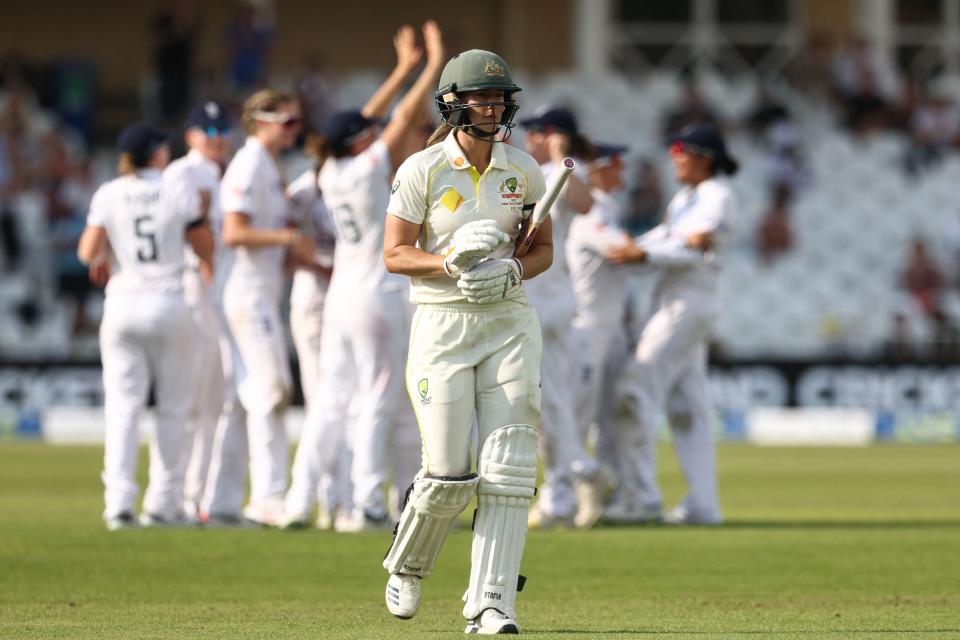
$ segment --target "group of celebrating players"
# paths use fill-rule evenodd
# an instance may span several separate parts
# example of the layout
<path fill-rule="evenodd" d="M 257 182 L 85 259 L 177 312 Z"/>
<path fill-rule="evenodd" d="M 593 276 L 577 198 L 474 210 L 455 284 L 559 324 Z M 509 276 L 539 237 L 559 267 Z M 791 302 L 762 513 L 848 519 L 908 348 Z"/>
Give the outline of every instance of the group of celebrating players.
<path fill-rule="evenodd" d="M 172 163 L 166 134 L 144 123 L 129 126 L 118 139 L 121 176 L 99 188 L 77 251 L 95 281 L 107 287 L 100 333 L 105 395 L 105 523 L 112 530 L 136 526 L 241 526 L 247 523 L 291 528 L 317 525 L 344 531 L 393 528 L 395 539 L 385 560 L 387 608 L 399 618 L 411 618 L 419 608 L 420 590 L 456 518 L 476 496 L 471 576 L 463 607 L 469 633 L 517 633 L 515 594 L 527 526 L 592 526 L 600 519 L 615 523 L 659 522 L 719 524 L 705 346 L 717 307 L 717 273 L 733 216 L 732 190 L 722 176 L 737 171 L 717 130 L 698 124 L 681 131 L 670 150 L 681 189 L 656 228 L 636 239 L 619 229 L 624 147 L 587 141 L 569 110 L 548 107 L 518 122 L 526 131 L 526 153 L 509 144 L 519 89 L 502 57 L 477 49 L 446 59 L 439 27 L 430 21 L 422 27 L 422 49 L 411 26 L 397 31 L 395 69 L 362 109 L 335 113 L 307 146 L 315 165 L 288 185 L 279 158 L 296 144 L 303 116 L 294 96 L 265 88 L 244 105 L 245 145 L 228 159 L 231 123 L 222 105 L 206 101 L 191 112 L 185 126 L 188 154 Z M 665 409 L 690 492 L 682 504 L 665 514 L 656 477 L 655 449 L 659 415 Z M 283 414 L 293 393 L 280 300 L 291 271 L 290 320 L 308 410 L 292 470 Z M 630 264 L 640 265 L 657 280 L 651 314 L 632 355 L 622 330 Z M 515 251 L 533 211 L 568 155 L 578 161 L 528 251 Z M 136 520 L 138 420 L 153 386 L 157 427 L 151 433 L 149 485 Z M 442 123 L 427 139 L 425 103 L 431 95 Z M 534 508 L 538 451 L 544 460 L 544 479 Z M 390 112 L 391 106 L 418 66 L 421 71 Z M 249 467 L 249 500 L 243 504 Z"/>

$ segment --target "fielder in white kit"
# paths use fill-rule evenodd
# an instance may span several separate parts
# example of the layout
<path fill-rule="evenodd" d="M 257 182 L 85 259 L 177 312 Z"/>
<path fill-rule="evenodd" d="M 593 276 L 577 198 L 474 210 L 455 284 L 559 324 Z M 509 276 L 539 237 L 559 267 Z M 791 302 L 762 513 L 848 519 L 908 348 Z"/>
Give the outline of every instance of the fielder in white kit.
<path fill-rule="evenodd" d="M 388 273 L 383 261 L 383 230 L 390 193 L 390 178 L 403 158 L 407 135 L 419 133 L 414 127 L 444 62 L 442 38 L 436 23 L 428 22 L 422 27 L 428 62 L 419 77 L 394 110 L 381 133 L 378 124 L 420 57 L 412 27 L 401 28 L 395 40 L 398 61 L 396 69 L 361 111 L 343 111 L 333 114 L 322 131 L 328 154 L 318 175 L 319 185 L 337 231 L 334 264 L 323 323 L 320 370 L 316 404 L 311 408 L 294 465 L 293 478 L 287 497 L 287 523 L 306 523 L 320 471 L 330 471 L 341 448 L 352 390 L 362 396 L 357 399 L 358 412 L 350 434 L 354 512 L 351 530 L 392 527 L 386 500 L 387 448 L 395 422 L 405 414 L 412 425 L 414 417 L 404 393 L 402 376 L 409 334 L 405 278 Z M 408 485 L 412 476 L 398 480 Z"/>
<path fill-rule="evenodd" d="M 711 327 L 719 309 L 718 291 L 719 257 L 727 246 L 735 214 L 735 198 L 729 182 L 722 176 L 735 174 L 739 164 L 729 155 L 720 133 L 711 125 L 695 124 L 684 128 L 674 139 L 670 150 L 676 177 L 684 186 L 668 205 L 664 222 L 636 240 L 608 250 L 607 257 L 615 263 L 643 263 L 659 269 L 660 277 L 654 296 L 654 313 L 642 331 L 633 362 L 628 365 L 623 382 L 625 413 L 634 425 L 628 425 L 630 459 L 635 466 L 622 472 L 636 476 L 634 485 L 643 488 L 639 508 L 650 512 L 660 508 L 662 501 L 656 475 L 656 425 L 670 394 L 677 392 L 685 411 L 671 411 L 670 424 L 674 447 L 688 485 L 688 493 L 683 502 L 667 515 L 666 521 L 681 524 L 719 524 L 722 519 L 717 492 L 711 405 L 707 377 L 707 350 Z"/>
<path fill-rule="evenodd" d="M 103 515 L 108 530 L 116 530 L 134 526 L 134 502 L 139 491 L 135 479 L 139 448 L 139 422 L 152 383 L 155 392 L 156 424 L 150 439 L 150 480 L 139 522 L 145 526 L 182 525 L 186 519 L 182 510 L 184 433 L 194 379 L 191 342 L 188 338 L 193 326 L 183 296 L 184 252 L 188 241 L 207 270 L 211 268 L 212 238 L 205 217 L 210 198 L 193 189 L 164 189 L 160 174 L 171 158 L 165 133 L 140 122 L 125 129 L 118 138 L 121 176 L 102 185 L 93 196 L 87 225 L 79 241 L 78 255 L 82 263 L 90 265 L 92 277 L 101 284 L 108 277 L 100 339 L 104 389 L 105 439 L 104 463 L 105 507 Z"/>
<path fill-rule="evenodd" d="M 197 378 L 187 428 L 184 493 L 184 509 L 188 517 L 195 520 L 199 517 L 201 501 L 204 493 L 216 428 L 224 402 L 224 380 L 219 341 L 221 333 L 219 314 L 214 301 L 212 274 L 201 274 L 201 264 L 194 252 L 187 250 L 184 277 L 184 295 L 194 323 L 194 328 L 189 337 L 193 338 L 194 365 Z M 202 191 L 212 195 L 208 217 L 212 226 L 221 220 L 219 191 L 222 168 L 229 153 L 230 120 L 223 106 L 208 100 L 192 109 L 186 120 L 185 140 L 189 151 L 185 156 L 172 162 L 163 173 L 164 188 Z M 220 251 L 215 247 L 213 262 L 216 270 Z M 215 245 L 218 233 L 214 232 Z"/>
<path fill-rule="evenodd" d="M 285 258 L 304 263 L 313 260 L 314 248 L 312 240 L 288 225 L 284 181 L 279 164 L 279 154 L 294 145 L 302 122 L 299 105 L 291 95 L 265 88 L 251 96 L 244 105 L 243 123 L 249 138 L 225 171 L 221 187 L 221 207 L 224 212 L 223 242 L 234 251 L 234 262 L 224 285 L 223 306 L 229 334 L 231 379 L 239 404 L 233 409 L 245 417 L 250 463 L 250 499 L 242 514 L 249 521 L 264 525 L 280 525 L 283 519 L 283 496 L 286 489 L 289 447 L 283 417 L 292 394 L 292 379 L 279 305 L 284 282 Z M 209 482 L 213 485 L 204 498 L 204 511 L 212 517 L 234 514 L 236 497 L 243 495 L 242 477 L 239 486 L 223 486 L 219 477 L 232 461 L 215 451 Z M 215 445 L 222 446 L 236 436 L 220 432 Z M 242 421 L 230 420 L 224 423 L 236 431 L 243 429 Z"/>
<path fill-rule="evenodd" d="M 539 317 L 543 336 L 542 381 L 542 415 L 543 427 L 540 431 L 541 446 L 544 452 L 545 474 L 537 502 L 530 511 L 530 527 L 568 526 L 591 527 L 602 512 L 601 496 L 603 485 L 595 460 L 587 454 L 582 430 L 577 421 L 574 386 L 569 351 L 570 327 L 576 311 L 576 304 L 564 249 L 572 220 L 589 211 L 593 202 L 583 169 L 578 167 L 568 178 L 561 194 L 550 209 L 555 249 L 552 268 L 524 288 Z M 588 151 L 589 144 L 579 133 L 576 119 L 570 111 L 560 108 L 547 108 L 519 122 L 527 130 L 526 149 L 539 164 L 548 181 L 567 155 L 582 156 Z"/>
<path fill-rule="evenodd" d="M 610 426 L 600 421 L 602 385 L 609 353 L 615 337 L 623 331 L 624 312 L 627 294 L 625 269 L 608 261 L 605 256 L 606 250 L 625 243 L 626 235 L 620 227 L 622 205 L 616 196 L 623 186 L 623 156 L 627 147 L 597 143 L 593 148 L 593 159 L 586 167 L 593 197 L 593 206 L 587 215 L 578 217 L 572 221 L 566 252 L 576 303 L 576 314 L 572 323 L 570 346 L 570 359 L 573 367 L 574 397 L 578 425 L 584 430 L 596 424 L 598 428 Z M 616 453 L 608 448 L 609 434 L 600 430 L 597 441 L 597 459 L 614 477 L 618 468 Z"/>
<path fill-rule="evenodd" d="M 466 632 L 484 634 L 517 633 L 516 596 L 521 584 L 519 572 L 526 534 L 528 508 L 536 490 L 537 428 L 540 421 L 540 359 L 542 347 L 539 322 L 523 291 L 520 280 L 540 275 L 552 262 L 552 230 L 548 217 L 524 257 L 513 258 L 521 224 L 547 189 L 535 159 L 503 142 L 518 107 L 512 96 L 519 91 L 504 60 L 490 51 L 472 50 L 456 55 L 445 65 L 434 99 L 444 121 L 424 150 L 410 157 L 399 169 L 388 209 L 383 256 L 390 271 L 411 276 L 411 300 L 418 304 L 410 339 L 406 383 L 419 421 L 423 447 L 423 467 L 407 493 L 407 500 L 383 565 L 389 574 L 385 595 L 388 610 L 399 618 L 413 618 L 420 604 L 420 580 L 429 576 L 454 521 L 477 494 L 470 573 L 463 614 L 468 621 Z M 471 473 L 471 430 L 474 414 L 478 425 L 477 473 Z"/>
<path fill-rule="evenodd" d="M 315 402 L 319 382 L 321 341 L 325 301 L 331 275 L 335 246 L 335 230 L 318 185 L 319 164 L 305 171 L 287 187 L 288 221 L 297 225 L 302 232 L 312 238 L 316 247 L 313 264 L 301 264 L 294 274 L 290 295 L 290 326 L 299 365 L 301 389 L 303 393 L 306 411 L 310 411 Z M 344 446 L 341 454 L 344 459 L 334 471 L 321 476 L 319 489 L 321 509 L 317 523 L 320 528 L 331 528 L 337 511 L 341 506 L 349 510 L 352 506 L 350 494 L 352 490 L 349 480 L 349 451 Z M 317 142 L 316 136 L 309 136 L 305 145 L 307 154 L 317 160 L 320 152 L 314 149 Z M 287 525 L 292 522 L 287 512 Z"/>

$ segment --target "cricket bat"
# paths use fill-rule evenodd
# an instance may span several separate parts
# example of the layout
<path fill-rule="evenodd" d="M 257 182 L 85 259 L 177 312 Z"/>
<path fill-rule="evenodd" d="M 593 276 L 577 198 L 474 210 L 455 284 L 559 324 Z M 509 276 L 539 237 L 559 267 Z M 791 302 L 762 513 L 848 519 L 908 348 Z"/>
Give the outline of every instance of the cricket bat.
<path fill-rule="evenodd" d="M 520 235 L 521 239 L 515 251 L 515 257 L 522 257 L 527 253 L 540 227 L 547 217 L 567 178 L 577 165 L 571 157 L 565 157 L 562 162 L 560 171 L 555 172 L 546 188 L 545 194 L 537 203 L 530 218 L 525 222 Z"/>

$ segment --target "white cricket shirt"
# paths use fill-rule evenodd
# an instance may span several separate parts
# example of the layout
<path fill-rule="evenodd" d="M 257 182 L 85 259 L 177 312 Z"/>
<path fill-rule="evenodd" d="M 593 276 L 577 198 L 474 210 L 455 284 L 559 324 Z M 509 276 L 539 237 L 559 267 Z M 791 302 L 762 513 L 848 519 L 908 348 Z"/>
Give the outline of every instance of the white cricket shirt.
<path fill-rule="evenodd" d="M 418 247 L 431 254 L 441 254 L 448 249 L 454 233 L 460 226 L 476 220 L 491 219 L 496 221 L 499 228 L 510 236 L 511 242 L 499 247 L 491 257 L 507 258 L 512 256 L 524 208 L 531 208 L 545 193 L 545 183 L 540 167 L 530 155 L 502 142 L 493 144 L 490 164 L 482 175 L 471 165 L 451 132 L 445 140 L 413 155 L 402 164 L 398 171 L 387 210 L 392 215 L 421 226 Z M 444 275 L 433 278 L 411 278 L 411 303 L 445 303 L 466 301 L 457 285 L 457 280 Z M 526 299 L 521 286 L 512 290 L 511 299 Z"/>
<path fill-rule="evenodd" d="M 664 222 L 641 236 L 637 241 L 649 251 L 648 263 L 661 268 L 662 276 L 657 289 L 660 294 L 671 294 L 693 289 L 713 292 L 717 290 L 721 258 L 728 245 L 735 218 L 735 197 L 728 181 L 723 178 L 710 178 L 693 187 L 683 187 L 668 204 Z M 708 257 L 700 256 L 686 248 L 686 241 L 692 235 L 701 232 L 711 232 L 713 239 L 713 248 Z M 684 258 L 693 253 L 693 259 Z"/>
<path fill-rule="evenodd" d="M 614 195 L 594 188 L 592 192 L 594 203 L 589 213 L 573 220 L 566 249 L 570 274 L 577 303 L 577 314 L 579 318 L 593 324 L 621 324 L 626 293 L 626 272 L 622 266 L 612 264 L 605 257 L 605 252 L 610 248 L 624 244 L 629 237 L 619 228 L 621 205 Z"/>
<path fill-rule="evenodd" d="M 223 258 L 222 231 L 222 213 L 219 208 L 220 202 L 220 167 L 197 151 L 191 149 L 186 155 L 170 163 L 162 175 L 164 190 L 198 193 L 200 191 L 209 191 L 211 199 L 208 217 L 214 237 L 214 266 L 217 270 Z M 192 304 L 199 298 L 204 287 L 197 271 L 199 260 L 191 247 L 187 245 L 185 255 L 186 272 L 184 278 L 185 293 L 188 304 Z"/>
<path fill-rule="evenodd" d="M 145 293 L 182 294 L 186 228 L 200 218 L 200 200 L 198 194 L 176 190 L 169 192 L 162 189 L 161 171 L 153 169 L 144 169 L 135 174 L 118 177 L 102 185 L 93 196 L 87 221 L 87 225 L 105 228 L 111 249 L 111 276 L 105 291 L 107 296 Z"/>
<path fill-rule="evenodd" d="M 316 248 L 315 258 L 318 263 L 327 267 L 332 267 L 335 247 L 335 232 L 332 221 L 318 186 L 316 170 L 310 168 L 304 172 L 287 187 L 288 220 L 298 225 L 299 229 L 314 240 Z M 325 294 L 328 284 L 327 278 L 306 269 L 298 269 L 294 275 L 291 293 L 291 305 L 297 307 L 308 307 L 318 298 Z"/>
<path fill-rule="evenodd" d="M 336 244 L 330 288 L 343 291 L 372 287 L 379 291 L 398 291 L 404 284 L 403 278 L 386 270 L 383 258 L 383 244 L 385 217 L 390 196 L 390 179 L 393 169 L 388 148 L 380 139 L 360 154 L 341 158 L 327 158 L 318 176 L 319 187 L 335 228 Z"/>
<path fill-rule="evenodd" d="M 286 227 L 287 204 L 285 199 L 283 179 L 276 162 L 265 147 L 256 137 L 250 136 L 243 147 L 237 152 L 224 174 L 220 192 L 220 204 L 224 215 L 235 212 L 249 216 L 251 226 L 262 229 L 280 229 Z M 283 270 L 286 248 L 280 245 L 264 247 L 234 247 L 234 262 L 228 277 L 230 282 L 243 282 L 247 286 L 271 292 L 278 295 L 283 283 Z"/>

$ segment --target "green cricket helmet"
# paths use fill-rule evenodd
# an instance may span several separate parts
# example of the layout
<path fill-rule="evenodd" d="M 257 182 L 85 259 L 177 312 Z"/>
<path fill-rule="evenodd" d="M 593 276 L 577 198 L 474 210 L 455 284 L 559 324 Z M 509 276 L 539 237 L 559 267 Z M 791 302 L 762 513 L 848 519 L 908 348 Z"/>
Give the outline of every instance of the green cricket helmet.
<path fill-rule="evenodd" d="M 489 51 L 473 49 L 456 55 L 448 61 L 441 74 L 438 89 L 434 94 L 434 99 L 442 119 L 451 126 L 463 130 L 470 135 L 480 138 L 492 138 L 502 129 L 506 129 L 506 138 L 514 126 L 513 119 L 518 109 L 518 105 L 513 99 L 513 94 L 522 89 L 513 82 L 509 68 L 504 60 L 498 55 Z M 475 106 L 503 106 L 504 110 L 498 127 L 491 134 L 477 130 L 469 124 L 466 112 L 468 106 L 463 100 L 463 93 L 484 90 L 496 90 L 505 92 L 503 102 L 493 102 Z"/>

